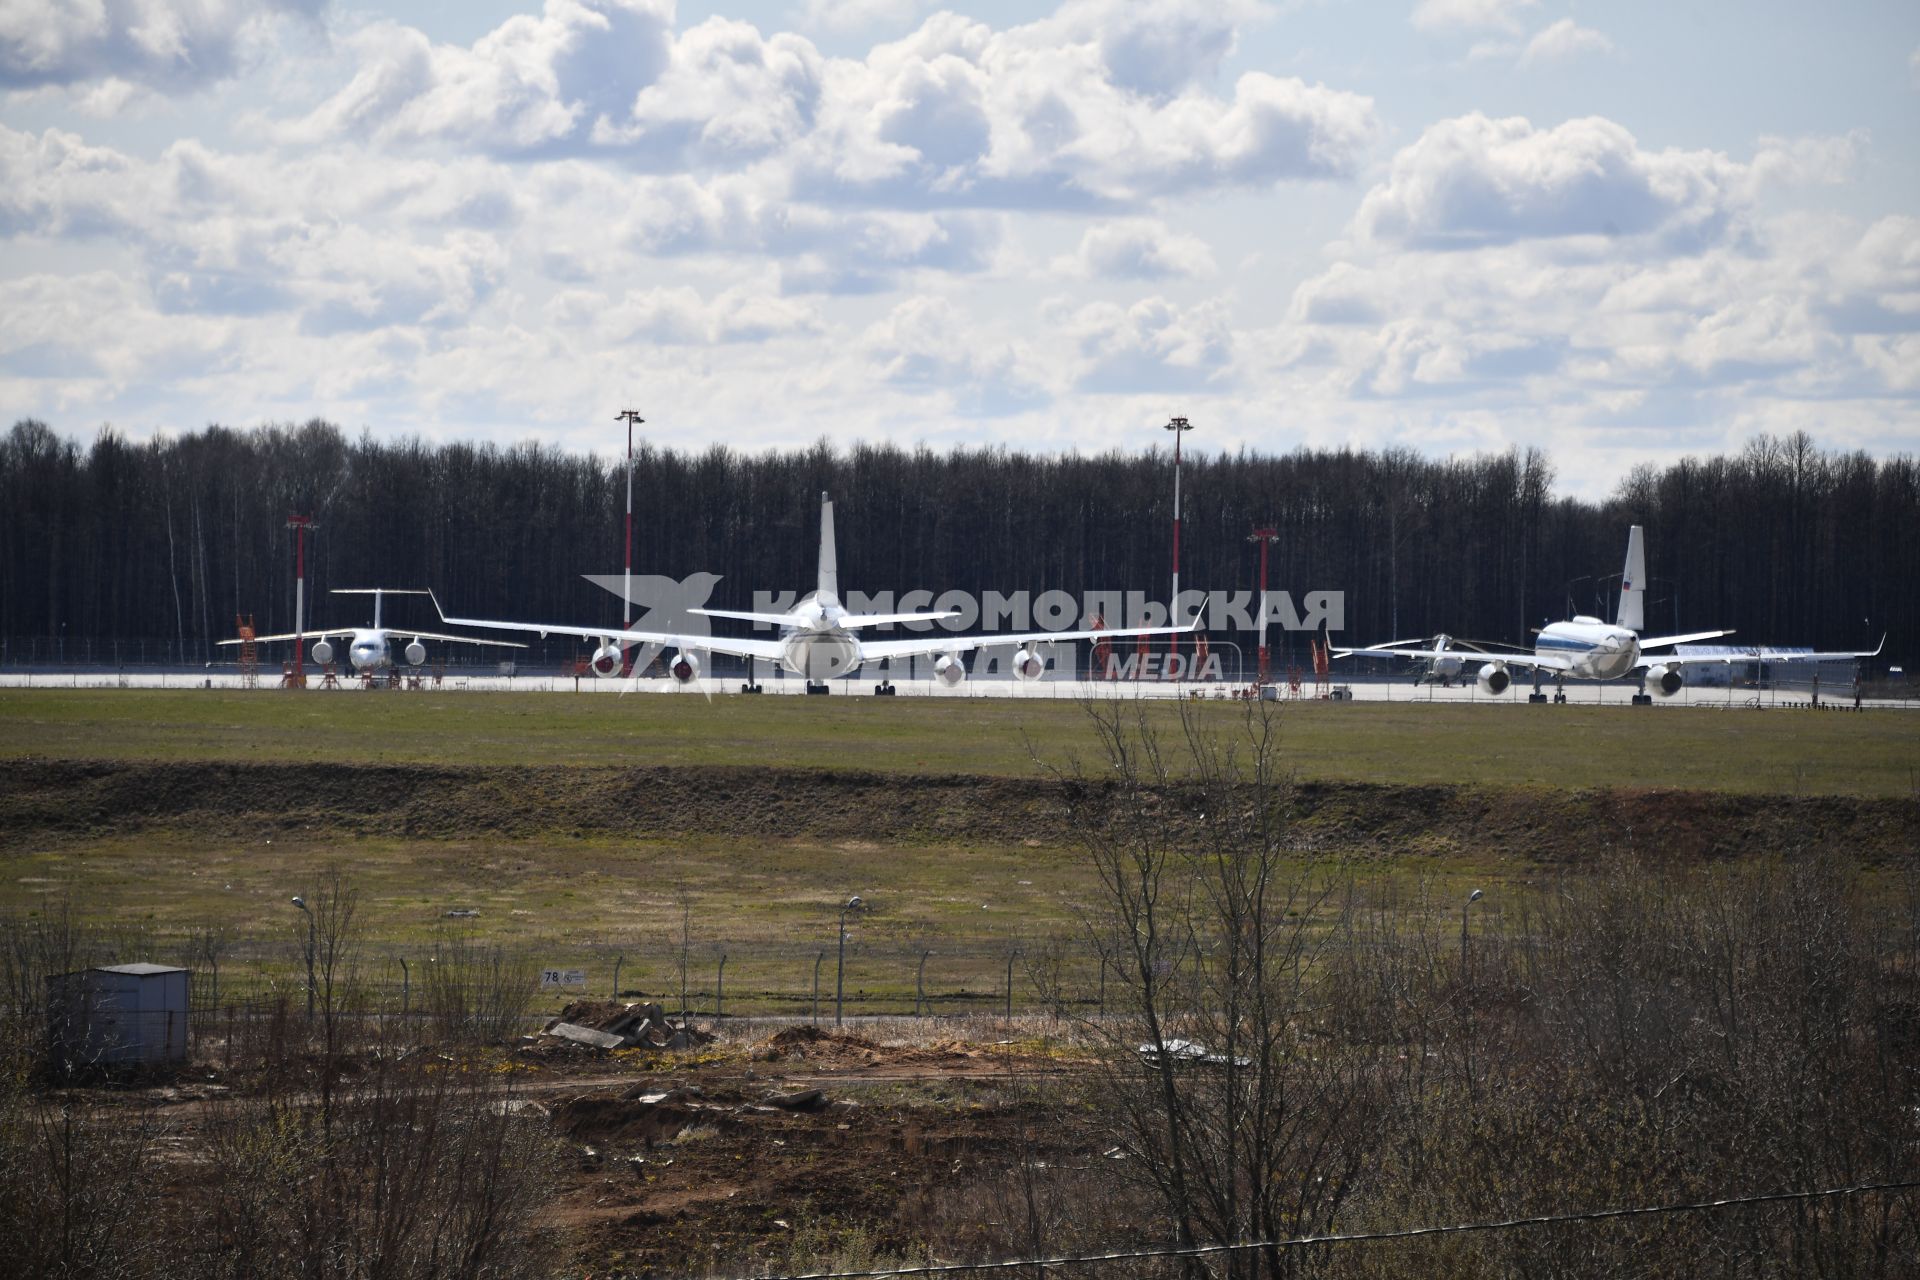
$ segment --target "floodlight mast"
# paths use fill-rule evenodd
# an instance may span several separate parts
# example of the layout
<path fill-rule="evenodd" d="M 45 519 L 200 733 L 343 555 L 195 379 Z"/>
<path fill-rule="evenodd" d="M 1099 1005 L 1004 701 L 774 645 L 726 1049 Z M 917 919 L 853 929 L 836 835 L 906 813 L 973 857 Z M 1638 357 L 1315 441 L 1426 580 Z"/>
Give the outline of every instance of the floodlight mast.
<path fill-rule="evenodd" d="M 304 660 L 304 637 L 305 625 L 304 602 L 305 571 L 304 564 L 304 545 L 306 532 L 320 528 L 309 515 L 289 515 L 286 526 L 296 530 L 296 593 L 294 627 L 295 637 L 294 646 L 293 685 L 301 688 L 305 683 Z"/>
<path fill-rule="evenodd" d="M 1270 670 L 1270 653 L 1268 643 L 1268 556 L 1270 545 L 1277 541 L 1280 532 L 1274 527 L 1257 527 L 1249 534 L 1248 541 L 1257 543 L 1259 547 L 1259 590 L 1257 622 L 1258 628 L 1258 683 L 1263 686 L 1269 682 Z"/>
<path fill-rule="evenodd" d="M 634 426 L 645 421 L 637 410 L 625 409 L 616 416 L 616 421 L 625 421 L 627 425 L 626 471 L 625 554 L 625 565 L 623 579 L 623 631 L 632 629 L 631 575 L 633 544 L 633 472 L 632 439 Z M 629 674 L 626 656 L 627 646 L 622 642 L 622 675 Z"/>
<path fill-rule="evenodd" d="M 1174 497 L 1172 543 L 1172 596 L 1169 603 L 1168 625 L 1179 625 L 1178 616 L 1180 585 L 1181 499 L 1180 477 L 1182 436 L 1193 427 L 1186 417 L 1175 417 L 1163 427 L 1175 434 L 1174 474 Z M 1172 638 L 1173 651 L 1178 652 L 1179 640 L 1177 635 Z"/>

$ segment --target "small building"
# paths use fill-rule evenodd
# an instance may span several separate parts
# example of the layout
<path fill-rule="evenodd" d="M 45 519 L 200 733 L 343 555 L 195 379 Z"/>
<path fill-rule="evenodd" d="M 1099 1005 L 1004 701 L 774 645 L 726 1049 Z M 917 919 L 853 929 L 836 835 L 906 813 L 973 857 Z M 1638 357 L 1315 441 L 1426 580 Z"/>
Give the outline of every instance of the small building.
<path fill-rule="evenodd" d="M 158 1066 L 182 1062 L 187 1055 L 191 976 L 188 969 L 145 963 L 96 967 L 47 977 L 49 1047 L 55 1067 L 64 1070 Z"/>

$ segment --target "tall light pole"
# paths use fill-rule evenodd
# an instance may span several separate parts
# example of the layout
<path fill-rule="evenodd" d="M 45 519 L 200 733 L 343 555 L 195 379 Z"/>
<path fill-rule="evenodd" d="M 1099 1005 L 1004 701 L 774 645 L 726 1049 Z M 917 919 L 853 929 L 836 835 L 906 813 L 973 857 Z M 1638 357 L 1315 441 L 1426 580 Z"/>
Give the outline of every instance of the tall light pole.
<path fill-rule="evenodd" d="M 841 1026 L 843 1021 L 843 986 L 845 945 L 847 934 L 845 925 L 848 912 L 860 909 L 864 904 L 860 896 L 854 895 L 840 908 L 838 934 L 838 953 L 836 969 L 835 1004 L 835 1027 Z"/>
<path fill-rule="evenodd" d="M 1185 417 L 1175 417 L 1163 427 L 1175 434 L 1173 535 L 1172 540 L 1172 597 L 1169 608 L 1168 625 L 1179 625 L 1177 614 L 1180 585 L 1181 497 L 1180 479 L 1181 459 L 1181 441 L 1184 434 L 1193 428 Z M 1178 635 L 1171 636 L 1174 652 L 1178 651 Z"/>
<path fill-rule="evenodd" d="M 307 1015 L 309 1022 L 313 1018 L 315 1010 L 316 982 L 315 977 L 315 953 L 316 937 L 314 916 L 301 896 L 293 896 L 291 903 L 308 917 L 308 939 L 305 957 L 307 973 Z"/>
<path fill-rule="evenodd" d="M 1271 527 L 1256 527 L 1247 539 L 1259 545 L 1258 646 L 1258 683 L 1263 686 L 1269 682 L 1270 656 L 1268 642 L 1268 565 L 1269 547 L 1279 538 L 1278 529 Z"/>
<path fill-rule="evenodd" d="M 623 630 L 632 630 L 631 602 L 631 574 L 633 543 L 633 477 L 632 438 L 634 426 L 645 422 L 638 411 L 627 409 L 620 412 L 615 419 L 627 423 L 625 543 L 625 567 L 623 577 Z M 624 640 L 621 647 L 622 657 L 622 675 L 628 675 L 627 646 Z"/>
<path fill-rule="evenodd" d="M 305 687 L 304 657 L 305 653 L 304 638 L 305 623 L 304 602 L 305 571 L 304 564 L 304 545 L 306 532 L 320 528 L 309 516 L 289 515 L 286 526 L 296 530 L 296 596 L 294 625 L 295 639 L 294 660 L 291 681 L 292 687 Z"/>

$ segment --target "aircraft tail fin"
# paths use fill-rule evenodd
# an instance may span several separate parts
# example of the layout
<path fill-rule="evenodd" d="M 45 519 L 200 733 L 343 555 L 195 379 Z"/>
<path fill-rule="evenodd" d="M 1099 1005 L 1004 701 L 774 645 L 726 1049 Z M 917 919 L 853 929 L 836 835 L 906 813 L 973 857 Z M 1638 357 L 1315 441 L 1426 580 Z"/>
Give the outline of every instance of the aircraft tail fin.
<path fill-rule="evenodd" d="M 1645 628 L 1644 601 L 1646 573 L 1642 526 L 1635 525 L 1630 528 L 1627 553 L 1621 587 L 1617 620 L 1617 624 L 1639 633 Z"/>
<path fill-rule="evenodd" d="M 821 496 L 822 502 L 817 587 L 818 595 L 838 598 L 837 569 L 835 547 L 832 503 L 824 491 Z"/>

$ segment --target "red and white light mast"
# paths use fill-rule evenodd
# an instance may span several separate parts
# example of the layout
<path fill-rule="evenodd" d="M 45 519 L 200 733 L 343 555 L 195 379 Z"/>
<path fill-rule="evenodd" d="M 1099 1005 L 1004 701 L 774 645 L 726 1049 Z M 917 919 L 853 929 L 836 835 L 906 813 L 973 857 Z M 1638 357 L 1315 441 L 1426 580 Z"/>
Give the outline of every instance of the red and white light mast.
<path fill-rule="evenodd" d="M 1268 643 L 1268 554 L 1270 545 L 1278 540 L 1279 533 L 1275 527 L 1257 527 L 1249 534 L 1248 541 L 1259 544 L 1258 653 L 1258 683 L 1263 686 L 1269 683 L 1270 667 L 1270 655 Z"/>
<path fill-rule="evenodd" d="M 629 409 L 617 415 L 616 419 L 627 423 L 625 544 L 625 566 L 623 578 L 623 630 L 632 630 L 631 602 L 631 574 L 633 543 L 633 476 L 632 443 L 633 427 L 645 421 L 638 411 Z M 627 655 L 627 642 L 622 640 L 622 676 L 630 674 Z"/>

